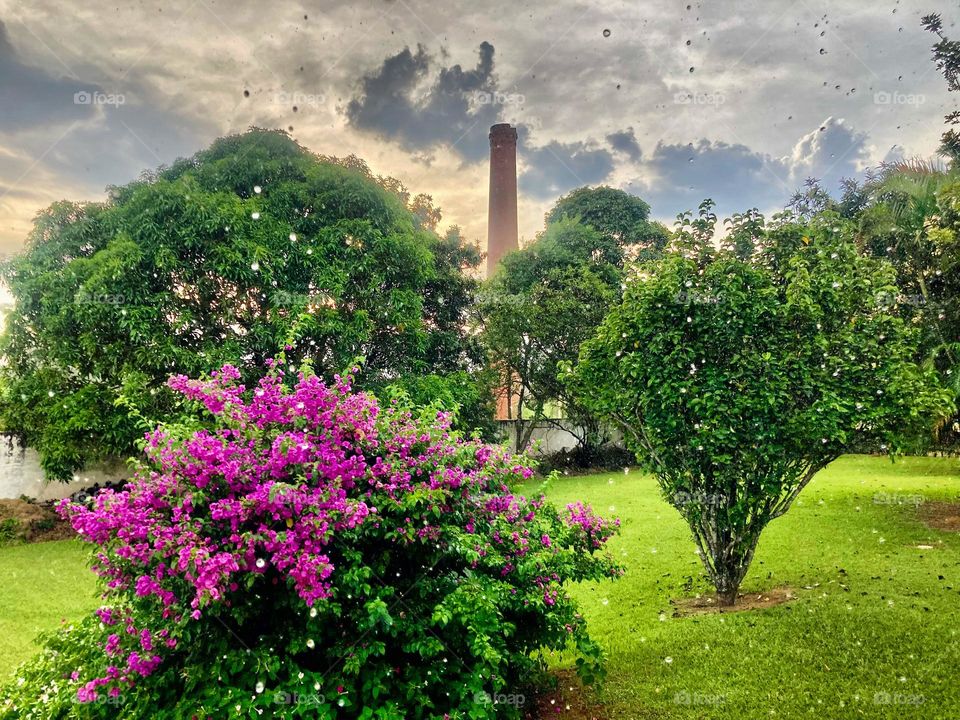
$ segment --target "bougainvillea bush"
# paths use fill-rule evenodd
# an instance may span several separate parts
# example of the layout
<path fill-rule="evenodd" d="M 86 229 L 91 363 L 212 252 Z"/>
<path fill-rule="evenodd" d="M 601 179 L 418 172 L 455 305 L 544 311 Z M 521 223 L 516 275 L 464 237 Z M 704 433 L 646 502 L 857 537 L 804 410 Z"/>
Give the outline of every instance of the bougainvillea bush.
<path fill-rule="evenodd" d="M 104 585 L 104 604 L 92 618 L 47 637 L 44 652 L 21 668 L 0 701 L 0 715 L 7 717 L 197 717 L 476 718 L 520 716 L 526 690 L 543 669 L 543 650 L 577 652 L 580 672 L 589 682 L 600 670 L 600 653 L 563 584 L 616 576 L 621 572 L 602 548 L 617 526 L 578 504 L 561 509 L 511 493 L 511 487 L 532 475 L 529 467 L 503 450 L 457 436 L 444 413 L 415 413 L 396 404 L 381 408 L 372 396 L 351 392 L 347 376 L 328 387 L 312 374 L 286 375 L 277 365 L 249 391 L 239 384 L 237 369 L 226 365 L 208 381 L 174 377 L 169 384 L 198 405 L 198 426 L 161 427 L 147 436 L 147 461 L 123 492 L 101 492 L 89 506 L 66 503 L 60 508 L 83 538 L 95 545 L 93 566 Z"/>

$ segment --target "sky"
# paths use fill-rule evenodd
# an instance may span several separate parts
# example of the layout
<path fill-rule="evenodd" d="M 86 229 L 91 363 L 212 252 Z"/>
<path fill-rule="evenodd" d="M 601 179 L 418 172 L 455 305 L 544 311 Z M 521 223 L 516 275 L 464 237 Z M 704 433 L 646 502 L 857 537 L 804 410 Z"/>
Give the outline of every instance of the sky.
<path fill-rule="evenodd" d="M 672 225 L 675 215 L 712 196 L 722 216 L 754 207 L 775 212 L 808 177 L 822 178 L 828 187 L 888 160 L 934 154 L 947 112 L 958 107 L 930 58 L 933 37 L 919 26 L 922 14 L 940 12 L 948 35 L 960 37 L 960 7 L 944 0 L 761 0 L 663 1 L 375 0 L 344 2 L 213 0 L 107 3 L 85 0 L 0 0 L 0 256 L 21 249 L 36 212 L 56 200 L 103 200 L 108 185 L 120 185 L 209 145 L 216 137 L 255 126 L 285 128 L 306 148 L 325 155 L 359 155 L 376 173 L 398 177 L 413 193 L 427 192 L 443 210 L 442 226 L 459 224 L 467 238 L 485 245 L 490 124 L 509 121 L 519 127 L 519 234 L 529 241 L 542 229 L 544 214 L 559 196 L 578 186 L 606 184 L 639 195 L 652 206 L 651 216 Z"/>

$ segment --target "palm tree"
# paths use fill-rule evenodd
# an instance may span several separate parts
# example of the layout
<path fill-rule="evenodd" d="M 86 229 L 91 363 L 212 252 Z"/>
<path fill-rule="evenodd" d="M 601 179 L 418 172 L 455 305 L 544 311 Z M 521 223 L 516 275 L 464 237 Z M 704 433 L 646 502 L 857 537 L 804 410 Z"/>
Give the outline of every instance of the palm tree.
<path fill-rule="evenodd" d="M 901 303 L 913 306 L 914 318 L 926 330 L 923 344 L 924 362 L 938 370 L 946 383 L 953 389 L 955 398 L 960 399 L 960 310 L 959 285 L 955 279 L 960 273 L 960 254 L 955 247 L 944 248 L 942 234 L 930 231 L 938 228 L 943 209 L 942 203 L 944 190 L 960 181 L 960 171 L 935 160 L 912 159 L 884 165 L 878 177 L 870 184 L 871 206 L 861 217 L 861 233 L 873 253 L 889 258 L 898 269 L 902 289 L 916 288 L 917 293 L 901 298 Z"/>

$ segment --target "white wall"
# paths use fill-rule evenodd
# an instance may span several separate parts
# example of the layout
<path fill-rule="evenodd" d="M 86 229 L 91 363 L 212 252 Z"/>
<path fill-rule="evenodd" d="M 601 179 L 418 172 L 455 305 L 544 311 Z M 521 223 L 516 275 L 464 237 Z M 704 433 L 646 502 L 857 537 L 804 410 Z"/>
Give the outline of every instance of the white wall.
<path fill-rule="evenodd" d="M 0 433 L 0 499 L 14 499 L 24 496 L 40 500 L 56 500 L 96 484 L 128 477 L 129 473 L 121 462 L 94 465 L 89 468 L 74 474 L 74 480 L 68 483 L 46 480 L 40 465 L 39 453 L 32 448 L 25 448 L 15 439 L 8 435 Z"/>
<path fill-rule="evenodd" d="M 535 455 L 550 455 L 557 452 L 574 448 L 578 443 L 577 437 L 567 430 L 550 423 L 539 423 L 532 432 L 530 454 Z M 508 446 L 511 450 L 516 447 L 517 433 L 516 421 L 512 420 L 500 421 L 501 432 L 508 442 Z M 619 432 L 611 432 L 610 441 L 615 444 L 620 444 L 621 436 Z M 539 447 L 535 446 L 539 441 Z"/>

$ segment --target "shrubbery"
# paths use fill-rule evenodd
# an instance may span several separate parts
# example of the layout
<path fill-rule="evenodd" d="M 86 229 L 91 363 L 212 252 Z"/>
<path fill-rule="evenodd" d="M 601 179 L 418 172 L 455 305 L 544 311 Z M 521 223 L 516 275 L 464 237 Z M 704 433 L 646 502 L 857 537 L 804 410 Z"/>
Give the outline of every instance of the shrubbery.
<path fill-rule="evenodd" d="M 458 437 L 445 413 L 415 414 L 396 405 L 382 409 L 371 396 L 351 392 L 347 377 L 328 388 L 316 376 L 300 374 L 287 388 L 284 371 L 277 366 L 250 391 L 238 384 L 238 370 L 227 365 L 208 382 L 172 377 L 170 386 L 207 408 L 195 426 L 166 426 L 147 435 L 147 462 L 123 491 L 105 490 L 88 506 L 65 502 L 61 509 L 81 535 L 95 545 L 94 568 L 103 580 L 105 605 L 92 618 L 47 637 L 44 652 L 17 671 L 17 680 L 0 697 L 0 717 L 197 717 L 478 718 L 519 716 L 519 706 L 489 703 L 490 697 L 516 696 L 538 678 L 544 649 L 574 649 L 582 677 L 589 682 L 600 672 L 600 654 L 563 584 L 616 576 L 621 571 L 601 549 L 616 527 L 577 503 L 562 510 L 512 493 L 511 487 L 532 474 L 525 465 L 502 450 Z"/>
<path fill-rule="evenodd" d="M 932 428 L 954 411 L 950 392 L 940 386 L 935 372 L 916 363 L 916 330 L 876 299 L 897 291 L 890 264 L 858 255 L 850 225 L 828 213 L 807 224 L 781 224 L 758 236 L 759 248 L 735 235 L 725 238 L 720 252 L 715 251 L 709 204 L 704 204 L 691 232 L 680 228 L 675 249 L 656 263 L 642 266 L 629 284 L 622 303 L 607 315 L 594 338 L 582 345 L 579 366 L 568 376 L 586 408 L 619 427 L 641 463 L 655 474 L 665 496 L 687 521 L 707 572 L 723 604 L 733 604 L 766 524 L 784 514 L 814 475 L 856 444 L 870 443 L 892 453 L 921 449 Z"/>

